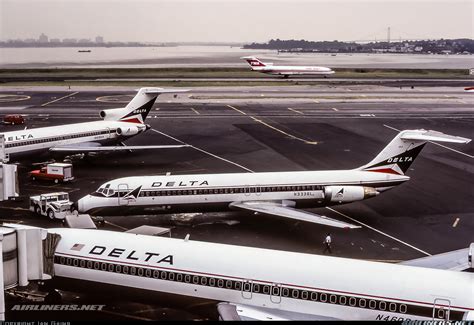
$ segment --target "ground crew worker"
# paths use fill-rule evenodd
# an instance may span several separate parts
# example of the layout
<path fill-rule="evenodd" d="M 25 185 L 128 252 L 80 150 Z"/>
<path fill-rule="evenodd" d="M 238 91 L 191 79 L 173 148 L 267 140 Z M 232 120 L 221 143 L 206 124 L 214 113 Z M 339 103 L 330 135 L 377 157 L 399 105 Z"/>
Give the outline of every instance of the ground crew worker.
<path fill-rule="evenodd" d="M 331 255 L 332 252 L 331 247 L 331 243 L 332 239 L 331 238 L 330 233 L 327 233 L 327 235 L 323 243 L 325 245 L 325 249 L 324 249 L 323 253 L 326 253 L 327 250 Z"/>

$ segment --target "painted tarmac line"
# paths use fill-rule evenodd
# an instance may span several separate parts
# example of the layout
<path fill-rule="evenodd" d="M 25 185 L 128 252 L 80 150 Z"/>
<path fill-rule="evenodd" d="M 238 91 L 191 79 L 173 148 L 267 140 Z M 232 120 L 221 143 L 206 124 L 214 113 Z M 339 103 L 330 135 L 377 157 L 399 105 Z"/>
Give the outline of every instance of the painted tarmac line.
<path fill-rule="evenodd" d="M 454 152 L 465 156 L 472 159 L 473 157 L 474 159 L 474 156 L 457 150 L 438 143 L 429 141 L 429 142 L 433 144 L 444 148 L 450 150 Z"/>
<path fill-rule="evenodd" d="M 457 226 L 460 220 L 459 216 L 458 218 L 456 218 L 452 226 L 454 228 Z"/>
<path fill-rule="evenodd" d="M 78 94 L 80 92 L 75 92 L 70 94 L 69 94 L 60 98 L 56 99 L 46 103 L 42 104 L 41 107 L 43 107 L 55 102 L 59 101 L 74 95 Z"/>
<path fill-rule="evenodd" d="M 288 133 L 269 124 L 264 121 L 250 115 L 249 115 L 242 111 L 230 105 L 227 105 L 228 107 L 233 109 L 241 113 L 242 114 L 247 116 L 254 120 L 254 121 L 264 125 L 265 126 L 269 128 L 285 135 L 293 139 L 304 142 L 304 143 L 314 145 L 318 144 L 318 142 L 316 141 L 311 141 L 304 139 L 298 137 Z"/>
<path fill-rule="evenodd" d="M 432 256 L 432 255 L 420 249 L 401 240 L 383 232 L 366 224 L 361 222 L 342 213 L 336 210 L 329 207 L 325 208 L 329 210 L 347 218 L 350 220 L 370 229 L 385 236 L 402 244 L 411 248 L 428 256 Z"/>
<path fill-rule="evenodd" d="M 190 109 L 196 114 L 199 115 L 201 114 L 195 109 L 191 107 Z"/>
<path fill-rule="evenodd" d="M 104 221 L 104 223 L 114 226 L 118 228 L 126 231 L 130 229 L 128 229 L 126 228 L 118 225 L 114 223 L 108 221 Z"/>
<path fill-rule="evenodd" d="M 304 113 L 300 111 L 296 110 L 292 108 L 289 108 L 287 109 L 301 115 L 304 115 Z"/>
<path fill-rule="evenodd" d="M 246 167 L 227 159 L 214 154 L 209 152 L 205 150 L 184 142 L 176 138 L 152 128 L 151 130 L 157 133 L 167 137 L 176 141 L 184 145 L 187 145 L 194 149 L 206 154 L 223 161 L 227 162 L 245 170 L 249 172 L 254 173 L 254 171 Z"/>

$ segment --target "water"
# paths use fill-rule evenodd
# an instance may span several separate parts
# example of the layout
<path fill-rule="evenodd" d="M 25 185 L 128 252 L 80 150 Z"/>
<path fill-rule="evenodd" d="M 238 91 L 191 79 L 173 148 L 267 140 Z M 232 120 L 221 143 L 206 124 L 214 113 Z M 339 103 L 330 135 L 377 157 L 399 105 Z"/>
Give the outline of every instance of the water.
<path fill-rule="evenodd" d="M 342 54 L 312 53 L 279 53 L 273 50 L 246 50 L 238 47 L 222 46 L 177 46 L 175 47 L 153 47 L 73 48 L 0 48 L 0 68 L 60 68 L 64 67 L 111 68 L 144 68 L 177 67 L 246 67 L 247 65 L 240 57 L 250 55 L 260 57 L 267 61 L 280 65 L 316 65 L 334 68 L 413 68 L 436 69 L 465 69 L 474 68 L 474 55 L 433 55 L 411 54 Z M 80 50 L 89 50 L 92 52 L 77 52 Z"/>

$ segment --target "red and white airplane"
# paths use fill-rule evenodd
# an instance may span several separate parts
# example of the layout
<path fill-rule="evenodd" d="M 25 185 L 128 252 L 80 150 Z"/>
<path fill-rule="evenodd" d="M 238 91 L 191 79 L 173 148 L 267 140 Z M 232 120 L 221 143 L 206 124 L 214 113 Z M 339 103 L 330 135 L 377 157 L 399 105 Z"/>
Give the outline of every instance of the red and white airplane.
<path fill-rule="evenodd" d="M 157 97 L 161 94 L 182 92 L 187 90 L 179 90 L 156 88 L 141 88 L 125 108 L 103 110 L 99 113 L 103 121 L 87 122 L 22 130 L 3 133 L 5 153 L 9 160 L 17 159 L 26 156 L 55 152 L 70 154 L 97 152 L 107 152 L 127 150 L 181 148 L 184 145 L 130 146 L 126 146 L 121 142 L 145 131 L 151 127 L 145 124 L 145 120 L 153 106 Z"/>
<path fill-rule="evenodd" d="M 255 71 L 273 75 L 279 75 L 287 78 L 291 75 L 321 75 L 325 76 L 330 75 L 336 73 L 329 68 L 325 67 L 313 66 L 276 66 L 271 63 L 265 63 L 261 61 L 257 58 L 252 56 L 247 57 L 242 57 L 240 58 L 246 60 L 251 67 L 252 71 Z"/>

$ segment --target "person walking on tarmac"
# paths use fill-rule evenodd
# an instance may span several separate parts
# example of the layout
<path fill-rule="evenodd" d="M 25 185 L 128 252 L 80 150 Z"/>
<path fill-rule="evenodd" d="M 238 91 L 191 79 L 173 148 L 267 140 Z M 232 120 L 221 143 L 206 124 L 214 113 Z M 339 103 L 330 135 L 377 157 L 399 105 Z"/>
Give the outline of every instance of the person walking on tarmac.
<path fill-rule="evenodd" d="M 323 253 L 324 254 L 327 250 L 330 254 L 332 253 L 331 246 L 332 239 L 331 238 L 331 234 L 329 233 L 327 233 L 327 235 L 323 243 L 325 246 Z"/>

